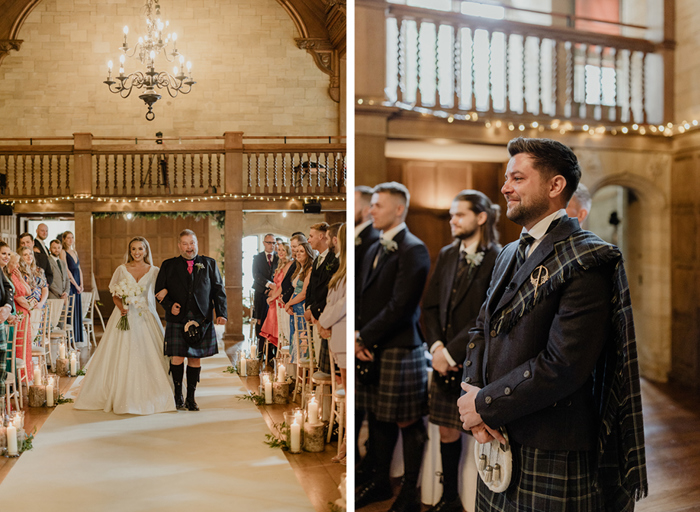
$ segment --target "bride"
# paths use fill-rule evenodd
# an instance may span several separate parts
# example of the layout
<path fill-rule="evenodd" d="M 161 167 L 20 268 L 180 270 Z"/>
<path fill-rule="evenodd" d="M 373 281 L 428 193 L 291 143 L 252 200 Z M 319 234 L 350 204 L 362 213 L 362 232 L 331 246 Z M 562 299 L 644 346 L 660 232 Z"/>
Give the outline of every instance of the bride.
<path fill-rule="evenodd" d="M 135 237 L 128 244 L 127 263 L 117 267 L 110 284 L 110 290 L 123 281 L 139 284 L 142 289 L 141 295 L 128 307 L 123 304 L 121 297 L 112 296 L 116 307 L 111 315 L 100 343 L 89 365 L 75 404 L 75 409 L 113 411 L 117 414 L 150 414 L 175 410 L 172 385 L 168 376 L 168 361 L 163 352 L 164 330 L 156 310 L 154 288 L 159 269 L 152 264 L 149 244 L 144 237 Z M 129 330 L 121 330 L 118 326 L 121 316 L 127 316 L 130 326 Z M 139 299 L 146 304 L 142 307 L 135 307 Z"/>

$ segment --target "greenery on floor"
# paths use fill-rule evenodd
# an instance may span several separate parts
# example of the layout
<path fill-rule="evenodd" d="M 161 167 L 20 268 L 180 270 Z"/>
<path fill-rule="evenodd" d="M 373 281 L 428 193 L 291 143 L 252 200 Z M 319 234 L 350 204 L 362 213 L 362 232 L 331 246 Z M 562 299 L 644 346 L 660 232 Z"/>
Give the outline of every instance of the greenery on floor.
<path fill-rule="evenodd" d="M 284 450 L 289 450 L 290 448 L 289 444 L 287 440 L 287 436 L 282 434 L 282 432 L 288 432 L 289 428 L 285 422 L 278 424 L 273 422 L 273 427 L 277 432 L 277 434 L 271 433 L 266 434 L 266 439 L 265 444 L 269 445 L 272 448 L 280 448 Z"/>

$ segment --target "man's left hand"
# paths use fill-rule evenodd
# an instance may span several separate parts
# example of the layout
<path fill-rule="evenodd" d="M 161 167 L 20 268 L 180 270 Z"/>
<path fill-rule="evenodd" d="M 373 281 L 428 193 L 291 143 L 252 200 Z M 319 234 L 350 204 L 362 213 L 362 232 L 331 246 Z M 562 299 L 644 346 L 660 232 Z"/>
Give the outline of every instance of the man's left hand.
<path fill-rule="evenodd" d="M 216 322 L 217 325 L 224 325 L 227 323 L 227 319 L 223 317 L 217 317 Z"/>
<path fill-rule="evenodd" d="M 304 317 L 307 322 L 312 322 L 313 317 L 310 310 L 308 309 L 307 308 L 304 312 Z"/>
<path fill-rule="evenodd" d="M 463 382 L 460 385 L 467 394 L 461 396 L 457 401 L 461 420 L 465 430 L 469 430 L 473 427 L 483 422 L 480 415 L 477 411 L 476 413 L 475 402 L 477 394 L 481 389 Z"/>
<path fill-rule="evenodd" d="M 318 326 L 318 331 L 321 338 L 325 339 L 329 339 L 331 336 L 331 331 L 332 330 L 323 328 L 319 323 Z"/>

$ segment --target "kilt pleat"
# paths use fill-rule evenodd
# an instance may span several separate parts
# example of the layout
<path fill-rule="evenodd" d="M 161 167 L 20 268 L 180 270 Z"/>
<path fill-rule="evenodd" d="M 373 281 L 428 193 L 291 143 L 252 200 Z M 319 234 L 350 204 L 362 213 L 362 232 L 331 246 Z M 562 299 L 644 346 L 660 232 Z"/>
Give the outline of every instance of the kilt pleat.
<path fill-rule="evenodd" d="M 378 385 L 364 385 L 356 382 L 356 409 L 372 412 L 379 421 L 390 422 L 405 422 L 414 421 L 423 417 L 428 413 L 427 399 L 427 370 L 425 352 L 422 347 L 412 349 L 408 348 L 390 348 L 380 352 L 380 372 Z"/>
<path fill-rule="evenodd" d="M 166 324 L 164 340 L 164 354 L 167 356 L 188 357 L 199 358 L 212 356 L 218 353 L 218 346 L 213 322 L 206 322 L 204 330 L 202 334 L 202 339 L 198 347 L 193 348 L 188 345 L 184 337 L 184 324 L 168 322 Z M 192 312 L 188 312 L 185 318 L 186 322 L 195 318 Z"/>
<path fill-rule="evenodd" d="M 479 478 L 476 508 L 477 512 L 601 512 L 606 510 L 602 493 L 595 485 L 595 453 L 582 451 L 549 451 L 526 447 L 513 444 L 513 475 L 510 486 L 504 493 L 493 493 Z"/>
<path fill-rule="evenodd" d="M 434 424 L 458 430 L 462 432 L 467 432 L 462 428 L 457 401 L 460 396 L 461 389 L 457 389 L 453 392 L 444 390 L 439 387 L 433 377 L 430 387 L 429 404 L 429 421 Z"/>

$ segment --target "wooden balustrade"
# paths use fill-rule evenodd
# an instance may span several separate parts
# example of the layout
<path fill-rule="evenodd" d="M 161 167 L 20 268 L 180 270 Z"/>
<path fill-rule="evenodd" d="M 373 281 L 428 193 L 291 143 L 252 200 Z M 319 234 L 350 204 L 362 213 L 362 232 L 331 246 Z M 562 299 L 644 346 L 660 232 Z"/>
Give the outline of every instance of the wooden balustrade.
<path fill-rule="evenodd" d="M 663 121 L 663 45 L 640 39 L 578 31 L 565 27 L 554 27 L 468 16 L 463 14 L 390 4 L 387 10 L 387 99 L 408 108 L 423 108 L 455 113 L 488 113 L 491 118 L 512 118 L 516 116 L 600 122 L 659 123 Z"/>
<path fill-rule="evenodd" d="M 214 142 L 181 143 L 183 139 L 165 138 L 161 139 L 93 138 L 88 134 L 79 134 L 81 144 L 55 145 L 33 144 L 49 139 L 27 139 L 32 145 L 0 145 L 0 188 L 3 196 L 17 199 L 73 196 L 86 197 L 88 190 L 95 197 L 136 197 L 218 195 L 226 191 L 244 194 L 299 194 L 344 193 L 346 184 L 346 144 L 332 142 L 333 137 L 299 137 L 299 139 L 317 139 L 310 143 L 288 143 L 285 137 L 274 137 L 284 143 L 266 142 L 273 137 L 239 137 L 233 147 L 228 145 L 226 137 L 210 137 Z M 89 156 L 81 175 L 76 159 L 83 154 Z M 27 142 L 22 139 L 5 139 L 1 142 Z M 232 185 L 226 189 L 227 168 Z M 255 143 L 243 143 L 244 138 Z"/>

